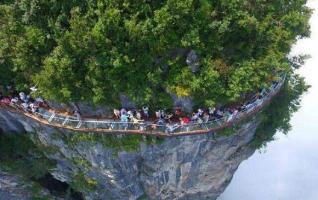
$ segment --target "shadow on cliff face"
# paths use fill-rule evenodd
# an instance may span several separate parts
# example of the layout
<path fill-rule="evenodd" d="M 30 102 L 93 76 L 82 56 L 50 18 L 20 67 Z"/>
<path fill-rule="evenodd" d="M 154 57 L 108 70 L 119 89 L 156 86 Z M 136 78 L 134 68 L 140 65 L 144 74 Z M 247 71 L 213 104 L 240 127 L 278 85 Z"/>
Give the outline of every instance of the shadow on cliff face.
<path fill-rule="evenodd" d="M 30 141 L 29 135 L 24 134 L 20 135 L 6 134 L 0 131 L 0 171 L 3 171 L 22 176 L 22 177 L 35 185 L 30 188 L 31 196 L 35 199 L 39 197 L 40 199 L 44 196 L 39 196 L 32 191 L 38 189 L 38 186 L 42 186 L 44 190 L 48 190 L 51 195 L 62 198 L 72 200 L 79 200 L 83 199 L 81 193 L 75 191 L 66 183 L 64 183 L 56 179 L 50 174 L 49 175 L 49 170 L 55 166 L 55 162 L 46 158 L 42 151 L 42 149 L 35 145 L 31 139 Z"/>
<path fill-rule="evenodd" d="M 60 181 L 54 178 L 51 174 L 47 173 L 46 175 L 40 178 L 36 179 L 31 179 L 34 181 L 38 183 L 43 187 L 49 190 L 51 194 L 55 196 L 62 197 L 65 199 L 70 200 L 83 200 L 83 198 L 82 194 L 73 190 L 67 183 L 63 182 Z"/>

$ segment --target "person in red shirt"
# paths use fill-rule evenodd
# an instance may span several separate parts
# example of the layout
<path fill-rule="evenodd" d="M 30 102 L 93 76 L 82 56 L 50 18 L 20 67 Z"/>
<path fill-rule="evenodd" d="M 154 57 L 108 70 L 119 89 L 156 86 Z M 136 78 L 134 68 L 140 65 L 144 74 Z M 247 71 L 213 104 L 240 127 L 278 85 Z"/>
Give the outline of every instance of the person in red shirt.
<path fill-rule="evenodd" d="M 190 118 L 188 117 L 183 117 L 179 119 L 181 120 L 180 121 L 181 125 L 185 125 L 190 123 Z"/>

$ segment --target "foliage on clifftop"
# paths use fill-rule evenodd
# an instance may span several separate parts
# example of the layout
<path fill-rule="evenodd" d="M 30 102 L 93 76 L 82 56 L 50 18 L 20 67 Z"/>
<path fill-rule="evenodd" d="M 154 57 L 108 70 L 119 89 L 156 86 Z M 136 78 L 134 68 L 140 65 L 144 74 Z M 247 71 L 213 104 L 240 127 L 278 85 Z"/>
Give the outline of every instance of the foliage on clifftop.
<path fill-rule="evenodd" d="M 282 0 L 278 1 L 258 0 L 180 0 L 147 1 L 121 0 L 83 0 L 75 1 L 39 0 L 7 0 L 0 2 L 0 83 L 12 82 L 20 90 L 36 83 L 42 96 L 62 102 L 71 101 L 86 101 L 98 104 L 119 105 L 119 94 L 124 93 L 139 105 L 144 104 L 166 106 L 171 102 L 166 92 L 173 92 L 182 96 L 192 96 L 197 104 L 212 105 L 216 102 L 224 102 L 237 100 L 243 94 L 263 87 L 275 71 L 288 71 L 293 70 L 287 57 L 293 43 L 299 38 L 309 36 L 308 20 L 311 12 L 305 5 L 306 0 Z M 200 59 L 200 70 L 194 74 L 187 66 L 185 52 L 195 50 Z"/>

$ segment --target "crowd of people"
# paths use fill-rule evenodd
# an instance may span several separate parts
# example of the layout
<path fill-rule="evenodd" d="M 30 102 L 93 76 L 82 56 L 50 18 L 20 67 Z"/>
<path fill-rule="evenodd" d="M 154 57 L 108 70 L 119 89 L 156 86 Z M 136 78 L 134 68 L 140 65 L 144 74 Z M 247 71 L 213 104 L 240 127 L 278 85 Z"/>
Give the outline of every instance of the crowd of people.
<path fill-rule="evenodd" d="M 178 128 L 185 127 L 192 124 L 203 124 L 222 119 L 227 123 L 231 122 L 236 118 L 238 114 L 244 111 L 249 111 L 258 106 L 262 104 L 264 97 L 266 94 L 266 90 L 262 89 L 254 96 L 248 100 L 243 103 L 227 106 L 217 108 L 213 107 L 205 108 L 200 108 L 198 109 L 190 115 L 184 112 L 179 108 L 173 110 L 159 109 L 153 113 L 153 118 L 149 113 L 149 108 L 145 106 L 141 109 L 129 109 L 123 108 L 119 109 L 114 109 L 114 115 L 116 119 L 120 120 L 120 122 L 125 123 L 131 122 L 132 123 L 142 123 L 146 121 L 151 123 L 153 126 L 153 128 L 160 127 L 165 127 L 165 131 L 168 133 L 174 133 Z M 274 88 L 278 83 L 277 81 L 273 83 Z"/>
<path fill-rule="evenodd" d="M 256 106 L 261 104 L 263 98 L 262 94 L 258 94 L 254 99 L 248 102 L 238 105 L 227 107 L 219 107 L 221 108 L 210 107 L 205 109 L 200 107 L 196 112 L 193 112 L 191 116 L 187 113 L 183 112 L 181 108 L 176 108 L 172 110 L 160 109 L 154 112 L 153 116 L 149 115 L 149 108 L 145 106 L 141 109 L 128 109 L 124 108 L 118 109 L 114 109 L 114 117 L 124 123 L 130 122 L 135 124 L 138 123 L 150 122 L 155 127 L 165 127 L 167 133 L 173 133 L 176 129 L 192 124 L 202 124 L 221 119 L 225 119 L 227 123 L 235 119 L 239 112 L 246 110 L 252 109 Z"/>
<path fill-rule="evenodd" d="M 155 130 L 156 127 L 164 127 L 167 133 L 172 133 L 181 127 L 184 127 L 191 124 L 203 124 L 221 119 L 225 120 L 227 122 L 233 121 L 239 113 L 245 110 L 249 110 L 262 103 L 266 91 L 264 89 L 248 101 L 240 104 L 231 105 L 231 106 L 215 108 L 216 107 L 200 108 L 191 114 L 183 112 L 181 108 L 176 108 L 172 110 L 164 109 L 159 109 L 151 114 L 148 106 L 144 106 L 140 109 L 130 109 L 124 108 L 118 109 L 114 109 L 113 113 L 114 115 L 115 121 L 119 121 L 123 124 L 133 123 L 134 124 L 151 124 Z M 0 90 L 0 104 L 11 106 L 21 109 L 26 112 L 37 113 L 39 108 L 49 108 L 48 104 L 41 98 L 32 98 L 31 93 L 37 91 L 36 87 L 31 87 L 29 95 L 24 92 L 18 92 L 11 87 L 13 86 L 6 86 L 5 88 Z M 73 113 L 75 117 L 81 121 L 82 119 L 81 115 L 79 111 L 74 111 Z"/>
<path fill-rule="evenodd" d="M 23 111 L 28 112 L 36 113 L 40 107 L 48 107 L 48 106 L 45 101 L 41 98 L 40 97 L 36 98 L 31 98 L 31 94 L 27 94 L 24 92 L 18 92 L 14 90 L 12 86 L 5 86 L 7 87 L 1 89 L 0 92 L 0 104 L 7 106 L 9 106 L 22 109 Z M 32 92 L 36 90 L 34 87 L 31 87 L 30 90 Z"/>
<path fill-rule="evenodd" d="M 29 113 L 35 114 L 39 114 L 39 109 L 44 109 L 48 110 L 51 108 L 48 104 L 43 98 L 39 97 L 33 98 L 31 97 L 31 93 L 37 91 L 37 88 L 35 86 L 31 87 L 28 94 L 24 92 L 19 92 L 15 90 L 12 86 L 7 86 L 3 87 L 0 87 L 0 105 L 13 107 L 14 108 L 22 110 Z M 79 120 L 82 120 L 81 113 L 77 110 L 76 110 L 71 113 Z M 55 112 L 54 109 L 53 112 Z"/>

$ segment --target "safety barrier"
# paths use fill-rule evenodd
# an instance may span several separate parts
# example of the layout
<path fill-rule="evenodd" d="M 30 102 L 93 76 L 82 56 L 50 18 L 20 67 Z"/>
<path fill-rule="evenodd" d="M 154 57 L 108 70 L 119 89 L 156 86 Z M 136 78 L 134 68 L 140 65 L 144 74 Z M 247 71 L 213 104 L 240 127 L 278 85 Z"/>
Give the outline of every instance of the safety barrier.
<path fill-rule="evenodd" d="M 56 127 L 77 131 L 90 132 L 113 133 L 126 133 L 148 135 L 167 136 L 190 135 L 210 132 L 222 129 L 231 125 L 257 112 L 265 106 L 271 99 L 274 96 L 279 92 L 285 80 L 286 75 L 284 74 L 279 77 L 279 81 L 275 82 L 268 88 L 263 90 L 261 94 L 262 98 L 260 99 L 255 96 L 245 108 L 234 115 L 225 116 L 219 119 L 209 121 L 200 123 L 191 123 L 183 125 L 179 123 L 175 124 L 165 124 L 159 125 L 147 121 L 135 123 L 133 122 L 123 122 L 106 119 L 81 119 L 71 116 L 67 116 L 60 114 L 41 108 L 35 113 L 23 112 L 23 114 L 41 123 Z"/>

